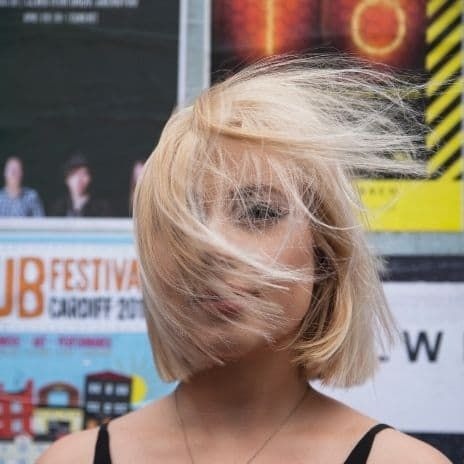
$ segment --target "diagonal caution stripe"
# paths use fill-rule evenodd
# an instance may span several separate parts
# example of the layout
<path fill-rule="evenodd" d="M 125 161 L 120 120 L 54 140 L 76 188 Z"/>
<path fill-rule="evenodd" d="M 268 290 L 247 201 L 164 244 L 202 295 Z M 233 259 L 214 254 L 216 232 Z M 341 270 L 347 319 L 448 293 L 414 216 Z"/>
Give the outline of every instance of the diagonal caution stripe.
<path fill-rule="evenodd" d="M 456 161 L 457 160 L 462 157 L 462 154 L 460 148 L 459 150 L 452 154 L 450 158 L 449 158 L 441 165 L 435 171 L 430 177 L 431 180 L 434 180 L 440 178 Z"/>
<path fill-rule="evenodd" d="M 430 123 L 434 121 L 454 100 L 461 98 L 461 94 L 463 89 L 463 78 L 456 80 L 452 85 L 429 106 L 427 107 L 426 112 L 426 122 Z"/>
<path fill-rule="evenodd" d="M 457 1 L 452 3 L 450 7 L 443 12 L 427 29 L 426 34 L 426 42 L 430 43 L 453 21 L 462 14 L 462 3 L 459 1 Z"/>
<path fill-rule="evenodd" d="M 451 49 L 457 44 L 461 42 L 462 37 L 464 34 L 464 25 L 462 23 L 455 27 L 453 31 L 440 43 L 432 50 L 428 52 L 426 59 L 426 69 L 431 70 L 446 54 Z"/>
<path fill-rule="evenodd" d="M 440 86 L 445 83 L 448 78 L 454 73 L 459 70 L 464 60 L 464 53 L 461 49 L 461 51 L 452 57 L 436 74 L 432 76 L 428 83 L 426 91 L 427 96 L 430 96 L 437 92 Z"/>
<path fill-rule="evenodd" d="M 461 44 L 462 43 L 458 42 L 450 49 L 448 53 L 443 56 L 442 57 L 434 67 L 429 70 L 430 74 L 430 75 L 434 75 L 443 67 L 450 58 L 451 57 L 457 54 L 461 49 Z"/>
<path fill-rule="evenodd" d="M 435 39 L 435 40 L 431 42 L 426 44 L 426 49 L 427 53 L 432 50 L 436 48 L 437 45 L 443 41 L 452 30 L 460 24 L 462 23 L 462 16 L 460 15 L 445 28 Z"/>
<path fill-rule="evenodd" d="M 464 141 L 464 135 L 463 131 L 459 130 L 441 149 L 439 149 L 427 163 L 427 170 L 430 175 L 437 170 L 441 165 L 457 151 L 459 150 Z"/>
<path fill-rule="evenodd" d="M 464 168 L 464 159 L 461 155 L 443 174 L 438 180 L 439 182 L 443 181 L 448 182 L 453 180 L 459 176 L 463 172 Z"/>
<path fill-rule="evenodd" d="M 426 142 L 427 148 L 432 149 L 447 133 L 451 128 L 460 122 L 462 115 L 463 104 L 460 104 L 452 111 L 435 127 L 433 129 L 431 133 L 427 134 L 426 138 Z"/>
<path fill-rule="evenodd" d="M 427 98 L 427 103 L 429 106 L 431 105 L 439 98 L 448 91 L 448 90 L 456 80 L 461 79 L 463 80 L 463 86 L 464 84 L 464 79 L 462 76 L 461 78 L 461 73 L 462 69 L 460 67 L 456 72 L 452 74 L 448 80 L 443 84 L 442 84 L 437 92 Z"/>
<path fill-rule="evenodd" d="M 451 4 L 454 0 L 431 0 L 427 2 L 426 11 L 427 17 L 431 17 L 435 15 L 438 10 L 447 4 Z"/>

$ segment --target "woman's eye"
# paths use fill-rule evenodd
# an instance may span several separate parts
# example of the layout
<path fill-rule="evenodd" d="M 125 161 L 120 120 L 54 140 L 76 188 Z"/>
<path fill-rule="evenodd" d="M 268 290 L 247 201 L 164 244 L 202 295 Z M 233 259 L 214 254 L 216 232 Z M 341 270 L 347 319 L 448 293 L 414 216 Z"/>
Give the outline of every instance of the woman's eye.
<path fill-rule="evenodd" d="M 269 225 L 274 225 L 281 218 L 287 214 L 283 209 L 275 207 L 270 206 L 266 204 L 256 204 L 249 207 L 241 214 L 240 214 L 238 219 L 240 224 L 262 227 Z"/>

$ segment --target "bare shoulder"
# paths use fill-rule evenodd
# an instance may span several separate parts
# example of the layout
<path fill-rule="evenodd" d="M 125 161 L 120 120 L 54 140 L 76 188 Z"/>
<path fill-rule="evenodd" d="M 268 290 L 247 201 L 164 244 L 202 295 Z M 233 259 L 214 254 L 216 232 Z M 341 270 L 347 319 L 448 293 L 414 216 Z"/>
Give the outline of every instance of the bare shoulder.
<path fill-rule="evenodd" d="M 70 464 L 78 463 L 81 464 L 92 463 L 93 459 L 95 445 L 98 433 L 98 429 L 94 429 L 86 430 L 67 435 L 61 438 L 52 444 L 38 460 L 36 464 L 56 464 L 66 462 Z"/>
<path fill-rule="evenodd" d="M 389 464 L 396 462 L 403 464 L 452 464 L 441 452 L 426 443 L 393 429 L 393 428 L 383 430 L 376 435 L 368 460 L 368 464 Z M 352 449 L 358 443 L 362 436 L 375 425 L 379 423 L 379 421 L 360 412 L 343 403 L 325 395 L 319 394 L 319 404 L 323 405 L 324 418 L 321 423 L 326 422 L 326 428 L 331 432 L 338 429 L 338 441 L 344 450 Z"/>
<path fill-rule="evenodd" d="M 386 429 L 379 433 L 375 440 L 368 460 L 368 464 L 390 464 L 395 461 L 407 464 L 451 464 L 451 462 L 440 452 L 428 444 L 396 430 L 392 429 Z"/>
<path fill-rule="evenodd" d="M 111 421 L 108 425 L 108 430 L 110 437 L 110 452 L 115 455 L 122 455 L 127 462 L 131 462 L 131 454 L 137 453 L 140 442 L 149 443 L 154 430 L 159 434 L 164 430 L 162 426 L 166 421 L 164 412 L 166 408 L 167 399 L 163 398 L 139 409 Z M 98 432 L 98 428 L 94 428 L 67 435 L 53 443 L 38 460 L 36 464 L 61 464 L 65 462 L 71 464 L 92 464 L 94 456 Z M 131 436 L 131 440 L 126 440 L 127 436 Z"/>

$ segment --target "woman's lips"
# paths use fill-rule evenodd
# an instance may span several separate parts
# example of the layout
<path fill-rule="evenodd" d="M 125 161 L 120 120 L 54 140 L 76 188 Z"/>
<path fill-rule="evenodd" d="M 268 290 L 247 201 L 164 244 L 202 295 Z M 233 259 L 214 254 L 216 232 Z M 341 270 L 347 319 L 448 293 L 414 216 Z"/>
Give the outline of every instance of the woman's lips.
<path fill-rule="evenodd" d="M 219 295 L 211 291 L 208 291 L 193 299 L 194 304 L 206 305 L 210 308 L 226 316 L 236 318 L 240 316 L 243 312 L 243 306 L 232 299 L 221 298 Z M 233 289 L 238 297 L 248 294 L 256 297 L 260 296 L 259 292 L 241 288 L 233 287 Z"/>
<path fill-rule="evenodd" d="M 228 316 L 236 316 L 241 313 L 241 307 L 229 300 L 225 300 L 217 299 L 219 300 L 215 300 L 209 301 L 210 306 L 211 305 L 220 312 Z"/>
<path fill-rule="evenodd" d="M 235 300 L 222 298 L 218 295 L 212 292 L 207 292 L 207 294 L 203 296 L 196 299 L 197 303 L 205 304 L 217 311 L 227 316 L 236 317 L 243 312 L 243 308 Z M 245 293 L 251 293 L 253 292 L 248 292 L 242 289 L 236 289 L 241 293 L 237 293 L 238 296 Z"/>

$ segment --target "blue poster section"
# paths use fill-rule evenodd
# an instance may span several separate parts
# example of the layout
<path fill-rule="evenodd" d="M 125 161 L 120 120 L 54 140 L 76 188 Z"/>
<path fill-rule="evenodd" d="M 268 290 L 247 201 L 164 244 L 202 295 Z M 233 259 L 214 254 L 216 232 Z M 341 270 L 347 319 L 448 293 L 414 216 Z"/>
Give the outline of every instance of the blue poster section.
<path fill-rule="evenodd" d="M 135 409 L 170 392 L 175 384 L 166 384 L 158 377 L 152 360 L 148 339 L 146 333 L 99 333 L 8 333 L 0 336 L 0 408 L 2 412 L 2 423 L 0 427 L 0 440 L 11 440 L 20 435 L 29 435 L 33 440 L 52 441 L 67 433 L 90 427 Z"/>

